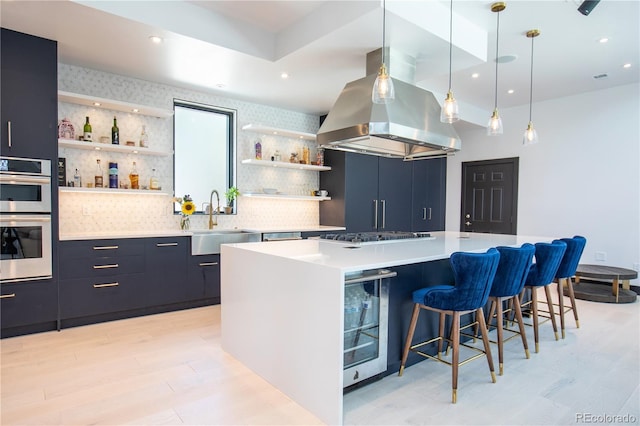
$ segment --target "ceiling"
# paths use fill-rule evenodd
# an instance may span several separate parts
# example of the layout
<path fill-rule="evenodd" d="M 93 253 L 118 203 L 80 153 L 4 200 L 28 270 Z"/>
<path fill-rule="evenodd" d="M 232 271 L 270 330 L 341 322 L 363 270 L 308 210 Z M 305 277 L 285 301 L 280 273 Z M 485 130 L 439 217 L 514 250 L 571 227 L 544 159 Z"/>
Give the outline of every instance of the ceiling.
<path fill-rule="evenodd" d="M 153 1 L 36 1 L 2 0 L 0 12 L 2 27 L 57 40 L 60 62 L 314 114 L 326 114 L 346 83 L 365 76 L 366 54 L 381 47 L 383 10 L 381 1 Z M 499 56 L 514 56 L 516 60 L 499 64 L 498 105 L 502 109 L 529 103 L 531 39 L 525 37 L 526 30 L 537 28 L 542 34 L 534 40 L 534 102 L 638 82 L 640 74 L 640 1 L 602 0 L 587 17 L 577 11 L 580 0 L 511 0 L 500 14 Z M 490 11 L 491 2 L 455 0 L 453 6 L 452 89 L 461 106 L 462 119 L 476 124 L 485 123 L 494 105 L 497 14 Z M 386 43 L 393 50 L 416 59 L 414 83 L 443 98 L 448 86 L 449 59 L 449 1 L 414 1 L 386 0 Z M 152 44 L 148 38 L 152 35 L 164 37 L 162 44 Z M 281 79 L 281 72 L 289 73 L 289 79 Z M 599 43 L 604 36 L 610 40 L 606 43 Z"/>

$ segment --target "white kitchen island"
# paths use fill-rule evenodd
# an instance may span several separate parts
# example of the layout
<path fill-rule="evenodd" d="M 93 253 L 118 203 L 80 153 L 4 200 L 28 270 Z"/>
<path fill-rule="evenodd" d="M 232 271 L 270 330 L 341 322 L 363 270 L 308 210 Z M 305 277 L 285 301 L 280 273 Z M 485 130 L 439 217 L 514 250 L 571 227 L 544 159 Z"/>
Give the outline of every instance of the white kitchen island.
<path fill-rule="evenodd" d="M 342 424 L 344 287 L 345 275 L 354 272 L 436 261 L 446 259 L 455 251 L 472 251 L 481 252 L 496 246 L 518 246 L 524 243 L 547 242 L 553 238 L 540 237 L 450 232 L 432 232 L 433 239 L 400 240 L 362 245 L 314 239 L 291 241 L 232 244 L 222 246 L 221 274 L 222 348 L 327 424 Z"/>

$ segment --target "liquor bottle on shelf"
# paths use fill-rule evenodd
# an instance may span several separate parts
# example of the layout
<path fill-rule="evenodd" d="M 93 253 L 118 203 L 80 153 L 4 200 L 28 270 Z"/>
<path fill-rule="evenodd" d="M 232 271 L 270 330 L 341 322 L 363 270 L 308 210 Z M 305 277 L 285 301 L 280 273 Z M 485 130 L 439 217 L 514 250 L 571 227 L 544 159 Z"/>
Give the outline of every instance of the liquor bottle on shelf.
<path fill-rule="evenodd" d="M 109 188 L 118 188 L 118 164 L 115 162 L 109 162 Z"/>
<path fill-rule="evenodd" d="M 152 169 L 152 174 L 150 180 L 150 184 L 149 189 L 152 190 L 160 190 L 159 183 L 156 173 L 156 168 Z"/>
<path fill-rule="evenodd" d="M 100 159 L 97 159 L 97 165 L 94 177 L 94 184 L 95 188 L 102 188 L 103 186 L 103 174 L 102 169 L 100 163 Z"/>
<path fill-rule="evenodd" d="M 256 139 L 255 146 L 255 157 L 257 160 L 261 160 L 262 158 L 262 146 L 261 141 L 260 139 Z"/>
<path fill-rule="evenodd" d="M 89 117 L 87 115 L 83 130 L 83 140 L 86 141 L 91 142 L 93 141 L 92 132 L 92 127 L 89 121 Z"/>
<path fill-rule="evenodd" d="M 149 145 L 148 144 L 148 136 L 146 132 L 146 127 L 147 126 L 143 125 L 140 137 L 139 144 L 140 147 L 145 147 L 146 149 Z"/>
<path fill-rule="evenodd" d="M 114 115 L 112 130 L 111 128 L 112 136 L 112 144 L 119 144 L 119 129 L 117 125 L 117 121 L 115 116 Z"/>
<path fill-rule="evenodd" d="M 129 175 L 131 189 L 139 189 L 139 176 L 136 165 L 136 162 L 133 162 L 133 165 Z"/>
<path fill-rule="evenodd" d="M 81 178 L 79 174 L 77 167 L 75 170 L 74 179 L 74 187 L 81 187 Z"/>

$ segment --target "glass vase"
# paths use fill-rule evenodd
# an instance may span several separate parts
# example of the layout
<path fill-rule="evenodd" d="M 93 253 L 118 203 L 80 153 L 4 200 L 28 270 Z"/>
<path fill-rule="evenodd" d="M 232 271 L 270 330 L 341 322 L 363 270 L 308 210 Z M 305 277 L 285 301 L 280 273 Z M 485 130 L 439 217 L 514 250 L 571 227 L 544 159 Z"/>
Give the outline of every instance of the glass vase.
<path fill-rule="evenodd" d="M 190 228 L 190 218 L 187 216 L 182 216 L 180 220 L 180 226 L 182 230 L 189 230 Z"/>

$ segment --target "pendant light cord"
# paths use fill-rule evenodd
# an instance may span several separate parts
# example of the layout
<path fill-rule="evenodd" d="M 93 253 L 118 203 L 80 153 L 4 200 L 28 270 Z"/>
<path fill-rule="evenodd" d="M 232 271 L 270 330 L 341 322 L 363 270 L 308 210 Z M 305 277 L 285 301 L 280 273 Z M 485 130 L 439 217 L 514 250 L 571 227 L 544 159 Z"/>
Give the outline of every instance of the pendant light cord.
<path fill-rule="evenodd" d="M 499 26 L 500 18 L 499 20 L 500 12 L 497 12 L 497 22 L 496 43 L 496 55 L 495 60 L 496 64 L 495 81 L 495 90 L 494 105 L 494 109 L 497 109 L 498 87 L 498 59 L 499 37 Z"/>
<path fill-rule="evenodd" d="M 386 32 L 386 4 L 385 0 L 382 1 L 383 5 L 383 21 L 382 42 L 382 61 L 383 65 L 387 65 L 385 63 L 385 44 L 386 36 L 385 38 Z"/>
<path fill-rule="evenodd" d="M 453 0 L 450 0 L 450 21 L 449 42 L 450 46 L 449 47 L 449 80 L 448 91 L 451 92 L 452 80 L 452 20 L 453 22 L 452 14 Z"/>
<path fill-rule="evenodd" d="M 534 51 L 533 53 L 534 45 L 534 40 L 535 36 L 531 38 L 531 54 L 530 75 L 530 99 L 529 118 L 529 122 L 531 122 L 532 116 L 532 99 L 533 77 L 533 63 Z"/>

